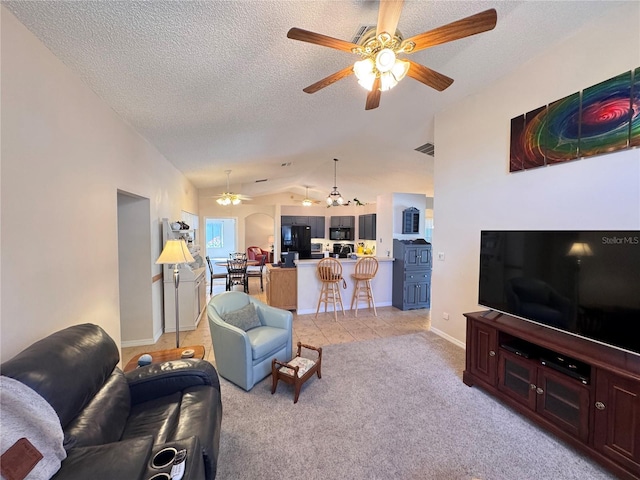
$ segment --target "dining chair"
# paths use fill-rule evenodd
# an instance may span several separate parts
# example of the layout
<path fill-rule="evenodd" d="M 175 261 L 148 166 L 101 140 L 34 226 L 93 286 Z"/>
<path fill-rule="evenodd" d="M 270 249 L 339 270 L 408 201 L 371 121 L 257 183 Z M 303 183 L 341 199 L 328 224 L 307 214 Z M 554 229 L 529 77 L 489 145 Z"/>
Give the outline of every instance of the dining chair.
<path fill-rule="evenodd" d="M 264 291 L 263 280 L 263 271 L 266 261 L 266 255 L 262 255 L 260 259 L 259 265 L 250 267 L 247 267 L 247 274 L 248 278 L 260 278 L 260 285 L 261 291 Z"/>
<path fill-rule="evenodd" d="M 226 290 L 230 291 L 234 285 L 242 285 L 245 293 L 248 293 L 247 261 L 246 257 L 244 258 L 230 258 L 227 263 L 227 286 Z"/>
<path fill-rule="evenodd" d="M 208 266 L 210 274 L 210 295 L 213 295 L 212 294 L 214 279 L 218 279 L 223 278 L 226 280 L 228 277 L 228 273 L 214 273 L 213 265 L 211 261 L 209 256 L 206 256 L 206 259 Z M 228 287 L 224 289 L 228 290 Z"/>

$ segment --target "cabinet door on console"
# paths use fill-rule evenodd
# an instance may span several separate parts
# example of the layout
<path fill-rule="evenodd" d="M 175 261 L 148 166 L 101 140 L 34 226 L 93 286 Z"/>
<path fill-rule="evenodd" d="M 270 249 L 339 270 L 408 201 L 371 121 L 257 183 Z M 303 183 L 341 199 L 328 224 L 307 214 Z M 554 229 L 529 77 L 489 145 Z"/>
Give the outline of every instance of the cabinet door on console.
<path fill-rule="evenodd" d="M 548 368 L 539 367 L 538 379 L 536 384 L 539 391 L 537 409 L 538 413 L 552 422 L 558 427 L 585 442 L 588 442 L 589 423 L 590 391 L 589 387 L 576 380 L 561 373 L 556 372 Z"/>
<path fill-rule="evenodd" d="M 610 372 L 598 369 L 596 374 L 594 447 L 604 455 L 614 460 L 640 476 L 640 380 L 616 375 Z"/>
<path fill-rule="evenodd" d="M 498 374 L 498 389 L 511 398 L 534 410 L 536 406 L 536 388 L 537 364 L 532 361 L 503 350 L 499 351 Z"/>
<path fill-rule="evenodd" d="M 481 380 L 493 386 L 496 386 L 497 374 L 497 358 L 496 354 L 497 346 L 497 333 L 495 329 L 470 319 L 467 330 L 469 338 L 467 338 L 467 348 L 471 348 L 468 356 L 468 363 L 467 368 L 472 375 Z"/>

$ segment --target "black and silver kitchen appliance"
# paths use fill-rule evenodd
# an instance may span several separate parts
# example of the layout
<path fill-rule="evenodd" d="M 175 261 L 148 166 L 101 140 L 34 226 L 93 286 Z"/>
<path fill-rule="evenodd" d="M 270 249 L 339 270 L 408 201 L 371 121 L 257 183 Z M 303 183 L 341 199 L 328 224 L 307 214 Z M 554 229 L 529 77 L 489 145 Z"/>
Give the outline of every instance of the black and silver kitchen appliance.
<path fill-rule="evenodd" d="M 306 225 L 283 225 L 281 228 L 281 253 L 292 251 L 298 252 L 299 259 L 311 259 L 311 237 L 310 226 Z"/>
<path fill-rule="evenodd" d="M 349 227 L 330 227 L 329 232 L 330 236 L 330 240 L 337 241 L 348 241 L 353 240 L 353 229 Z"/>
<path fill-rule="evenodd" d="M 333 254 L 338 256 L 340 258 L 348 258 L 351 254 L 355 252 L 355 245 L 351 243 L 334 243 L 333 248 Z"/>

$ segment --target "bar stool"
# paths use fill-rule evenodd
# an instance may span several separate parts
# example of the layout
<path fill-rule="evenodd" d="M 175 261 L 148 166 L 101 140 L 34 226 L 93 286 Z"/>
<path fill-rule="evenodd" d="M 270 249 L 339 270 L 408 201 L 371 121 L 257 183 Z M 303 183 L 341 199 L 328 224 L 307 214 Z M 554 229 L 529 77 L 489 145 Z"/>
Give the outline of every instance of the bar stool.
<path fill-rule="evenodd" d="M 354 273 L 350 276 L 355 280 L 355 284 L 350 309 L 353 309 L 354 303 L 355 301 L 355 315 L 357 318 L 358 310 L 358 303 L 361 299 L 367 301 L 368 308 L 373 307 L 374 315 L 377 316 L 374 298 L 370 283 L 377 273 L 378 267 L 378 260 L 374 257 L 361 257 L 356 263 Z"/>
<path fill-rule="evenodd" d="M 342 274 L 342 266 L 340 262 L 332 257 L 324 258 L 318 263 L 317 272 L 322 284 L 319 300 L 316 313 L 316 319 L 322 302 L 325 304 L 325 314 L 327 311 L 327 305 L 332 301 L 334 310 L 334 317 L 337 322 L 337 301 L 343 311 L 343 316 L 345 315 L 344 308 L 341 296 L 339 283 L 344 281 Z"/>

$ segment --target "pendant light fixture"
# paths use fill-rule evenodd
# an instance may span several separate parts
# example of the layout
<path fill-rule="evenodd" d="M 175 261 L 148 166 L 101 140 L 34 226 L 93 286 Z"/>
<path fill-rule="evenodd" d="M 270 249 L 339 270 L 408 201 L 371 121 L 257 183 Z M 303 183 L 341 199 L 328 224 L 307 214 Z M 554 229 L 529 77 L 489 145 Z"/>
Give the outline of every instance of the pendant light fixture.
<path fill-rule="evenodd" d="M 340 206 L 344 204 L 344 200 L 339 192 L 337 188 L 337 165 L 338 159 L 334 157 L 334 185 L 332 190 L 326 199 L 327 206 Z"/>
<path fill-rule="evenodd" d="M 302 205 L 306 207 L 311 206 L 312 206 L 313 202 L 308 196 L 308 186 L 305 186 L 305 197 L 302 202 Z"/>

